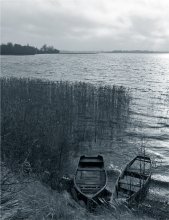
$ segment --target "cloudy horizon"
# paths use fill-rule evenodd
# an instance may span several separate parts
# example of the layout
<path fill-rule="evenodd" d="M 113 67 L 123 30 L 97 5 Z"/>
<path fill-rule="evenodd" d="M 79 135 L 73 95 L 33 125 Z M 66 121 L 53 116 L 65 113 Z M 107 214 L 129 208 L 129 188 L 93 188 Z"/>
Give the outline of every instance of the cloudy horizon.
<path fill-rule="evenodd" d="M 1 0 L 1 42 L 4 43 L 10 42 L 22 44 L 28 44 L 35 46 L 40 47 L 44 44 L 52 45 L 61 50 L 118 50 L 154 50 L 169 51 L 169 0 L 159 0 L 91 0 Z"/>

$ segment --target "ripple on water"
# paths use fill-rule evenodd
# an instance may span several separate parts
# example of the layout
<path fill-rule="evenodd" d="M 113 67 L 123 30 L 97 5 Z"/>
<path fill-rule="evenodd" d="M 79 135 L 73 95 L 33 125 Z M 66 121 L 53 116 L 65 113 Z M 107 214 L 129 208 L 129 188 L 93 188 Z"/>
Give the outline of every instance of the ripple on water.
<path fill-rule="evenodd" d="M 72 82 L 77 81 L 89 82 L 96 85 L 114 85 L 123 86 L 130 89 L 132 99 L 129 107 L 130 113 L 130 119 L 122 134 L 115 134 L 111 144 L 107 146 L 100 142 L 101 149 L 92 147 L 92 151 L 96 153 L 102 152 L 106 159 L 109 168 L 121 170 L 125 165 L 138 151 L 143 142 L 147 148 L 147 152 L 156 160 L 162 160 L 161 166 L 154 170 L 154 179 L 159 179 L 156 183 L 161 189 L 161 196 L 168 195 L 168 188 L 169 176 L 169 149 L 169 61 L 169 54 L 96 54 L 86 55 L 88 54 L 72 55 L 40 55 L 25 57 L 19 56 L 2 56 L 2 76 L 7 77 L 26 77 L 47 79 L 56 81 L 63 80 Z M 157 201 L 150 205 L 150 212 L 155 211 L 157 206 L 161 207 L 161 213 L 165 212 L 161 205 Z M 130 213 L 125 214 L 119 219 L 137 219 Z M 94 216 L 88 218 L 102 219 L 102 217 Z M 104 219 L 110 219 L 110 216 L 104 216 Z M 149 209 L 142 208 L 144 211 Z M 161 219 L 163 218 L 163 213 Z"/>

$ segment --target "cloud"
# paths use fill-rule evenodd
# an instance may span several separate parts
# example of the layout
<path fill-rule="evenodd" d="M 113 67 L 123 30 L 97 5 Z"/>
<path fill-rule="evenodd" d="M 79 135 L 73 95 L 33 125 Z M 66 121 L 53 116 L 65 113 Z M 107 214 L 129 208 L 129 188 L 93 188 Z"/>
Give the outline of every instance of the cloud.
<path fill-rule="evenodd" d="M 118 49 L 154 49 L 169 50 L 169 43 L 168 45 L 169 33 L 168 29 L 169 23 L 169 0 L 162 0 L 95 0 L 1 0 L 2 9 L 2 30 L 1 28 L 3 42 L 7 42 L 9 41 L 21 43 L 29 43 L 35 45 L 40 46 L 44 43 L 50 44 L 60 49 L 87 50 L 98 50 L 103 49 L 107 50 Z"/>

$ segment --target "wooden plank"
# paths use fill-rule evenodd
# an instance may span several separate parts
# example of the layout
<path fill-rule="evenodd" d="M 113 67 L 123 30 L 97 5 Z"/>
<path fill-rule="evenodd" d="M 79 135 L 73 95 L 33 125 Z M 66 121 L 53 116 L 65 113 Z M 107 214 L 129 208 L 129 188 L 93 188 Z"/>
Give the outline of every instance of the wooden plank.
<path fill-rule="evenodd" d="M 99 182 L 95 181 L 91 182 L 93 181 L 80 181 L 76 182 L 76 184 L 81 185 L 104 185 L 105 184 L 105 180 L 104 182 Z"/>
<path fill-rule="evenodd" d="M 88 167 L 84 167 L 86 168 L 78 168 L 78 171 L 98 171 L 102 172 L 103 170 L 104 169 L 97 167 L 98 168 L 93 167 L 95 168 Z"/>
<path fill-rule="evenodd" d="M 141 179 L 145 179 L 145 180 L 149 177 L 146 175 L 142 174 L 130 171 L 126 171 L 128 170 L 124 171 L 124 175 L 133 177 Z"/>
<path fill-rule="evenodd" d="M 100 159 L 96 158 L 82 158 L 80 161 L 81 163 L 86 162 L 84 163 L 88 162 L 93 162 L 100 163 L 104 162 Z"/>
<path fill-rule="evenodd" d="M 122 187 L 120 187 L 119 186 L 118 191 L 122 191 L 123 193 L 131 195 L 135 193 L 136 192 Z"/>
<path fill-rule="evenodd" d="M 140 185 L 138 184 L 132 184 L 125 182 L 119 182 L 120 186 L 122 184 L 133 187 L 137 187 L 140 188 Z"/>

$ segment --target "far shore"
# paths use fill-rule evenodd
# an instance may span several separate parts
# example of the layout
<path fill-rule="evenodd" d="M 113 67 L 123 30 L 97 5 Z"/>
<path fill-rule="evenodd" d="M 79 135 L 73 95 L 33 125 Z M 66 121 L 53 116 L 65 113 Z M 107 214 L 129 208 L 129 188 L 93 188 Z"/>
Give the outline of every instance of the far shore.
<path fill-rule="evenodd" d="M 137 51 L 92 51 L 94 52 L 86 51 L 87 52 L 83 51 L 61 51 L 58 53 L 43 53 L 27 54 L 0 54 L 2 56 L 23 56 L 38 55 L 42 55 L 46 54 L 51 55 L 65 55 L 63 54 L 69 55 L 84 54 L 88 55 L 93 54 L 112 54 L 110 53 L 119 54 L 169 54 L 169 51 L 143 51 L 139 50 Z"/>

